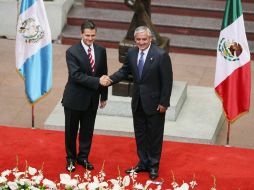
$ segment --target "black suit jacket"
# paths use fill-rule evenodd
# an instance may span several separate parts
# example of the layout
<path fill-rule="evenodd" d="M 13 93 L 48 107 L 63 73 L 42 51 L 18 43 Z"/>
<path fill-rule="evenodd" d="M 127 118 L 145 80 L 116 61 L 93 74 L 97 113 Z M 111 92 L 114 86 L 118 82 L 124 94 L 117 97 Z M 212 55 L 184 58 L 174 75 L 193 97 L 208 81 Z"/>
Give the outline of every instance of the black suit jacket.
<path fill-rule="evenodd" d="M 102 101 L 107 100 L 108 94 L 108 87 L 102 87 L 99 83 L 99 78 L 103 75 L 107 75 L 107 62 L 106 49 L 98 45 L 94 44 L 95 62 L 95 72 L 93 75 L 91 68 L 88 56 L 80 41 L 80 43 L 76 44 L 69 48 L 66 52 L 66 59 L 68 70 L 68 80 L 64 92 L 62 101 L 62 105 L 67 108 L 75 110 L 82 111 L 86 110 L 91 103 L 93 109 L 97 109 L 99 102 L 99 96 Z"/>
<path fill-rule="evenodd" d="M 113 84 L 126 78 L 130 72 L 133 76 L 134 82 L 132 98 L 132 110 L 135 112 L 138 106 L 139 100 L 141 100 L 143 108 L 146 114 L 150 115 L 158 113 L 157 108 L 159 104 L 165 107 L 170 107 L 170 98 L 172 89 L 173 77 L 171 62 L 170 58 L 167 52 L 163 50 L 152 44 L 151 45 L 146 58 L 141 78 L 139 77 L 138 72 L 137 66 L 138 48 L 130 48 L 127 54 L 126 60 L 124 64 L 117 72 L 109 77 L 113 80 Z"/>

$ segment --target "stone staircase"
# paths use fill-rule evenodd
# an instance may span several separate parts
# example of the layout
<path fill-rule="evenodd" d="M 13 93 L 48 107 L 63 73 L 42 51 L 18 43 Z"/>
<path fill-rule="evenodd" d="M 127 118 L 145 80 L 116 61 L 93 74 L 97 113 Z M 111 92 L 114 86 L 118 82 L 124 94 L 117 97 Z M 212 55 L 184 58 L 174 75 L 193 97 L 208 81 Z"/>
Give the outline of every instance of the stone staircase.
<path fill-rule="evenodd" d="M 152 16 L 152 21 L 161 35 L 170 38 L 170 52 L 185 53 L 201 55 L 216 55 L 216 49 L 223 16 L 224 9 L 226 1 L 220 0 L 152 0 L 152 5 L 151 10 Z M 68 15 L 67 24 L 62 33 L 62 44 L 72 44 L 80 40 L 80 25 L 84 20 L 89 19 L 94 20 L 98 27 L 97 40 L 98 43 L 106 47 L 113 48 L 118 48 L 119 42 L 123 39 L 126 34 L 128 27 L 134 13 L 125 5 L 123 0 L 85 0 L 84 4 L 75 4 L 70 11 Z M 249 0 L 243 0 L 243 9 L 245 21 L 245 26 L 250 49 L 252 55 L 252 59 L 254 59 L 254 3 Z"/>

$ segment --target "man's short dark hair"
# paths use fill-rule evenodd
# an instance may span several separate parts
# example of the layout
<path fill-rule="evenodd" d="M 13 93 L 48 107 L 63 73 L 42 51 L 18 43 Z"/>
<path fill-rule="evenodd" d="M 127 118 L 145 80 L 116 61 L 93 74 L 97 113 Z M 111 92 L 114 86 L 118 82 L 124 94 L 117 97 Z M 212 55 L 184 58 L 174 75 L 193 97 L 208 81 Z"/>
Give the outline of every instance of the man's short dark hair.
<path fill-rule="evenodd" d="M 86 20 L 81 26 L 81 32 L 83 33 L 85 29 L 96 29 L 96 26 L 94 22 L 90 20 Z"/>

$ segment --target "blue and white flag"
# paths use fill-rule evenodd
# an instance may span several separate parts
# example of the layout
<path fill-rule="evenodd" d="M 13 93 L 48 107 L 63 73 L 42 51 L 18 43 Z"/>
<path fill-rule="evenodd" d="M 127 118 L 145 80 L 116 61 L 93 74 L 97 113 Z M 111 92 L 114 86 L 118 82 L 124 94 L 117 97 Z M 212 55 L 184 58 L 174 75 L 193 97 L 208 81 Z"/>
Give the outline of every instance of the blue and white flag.
<path fill-rule="evenodd" d="M 44 5 L 43 0 L 22 0 L 20 6 L 20 12 L 17 25 L 16 48 L 16 68 L 17 70 L 24 80 L 25 84 L 25 91 L 28 98 L 29 102 L 33 104 L 37 101 L 43 96 L 49 92 L 52 87 L 52 50 L 51 33 L 48 22 Z"/>

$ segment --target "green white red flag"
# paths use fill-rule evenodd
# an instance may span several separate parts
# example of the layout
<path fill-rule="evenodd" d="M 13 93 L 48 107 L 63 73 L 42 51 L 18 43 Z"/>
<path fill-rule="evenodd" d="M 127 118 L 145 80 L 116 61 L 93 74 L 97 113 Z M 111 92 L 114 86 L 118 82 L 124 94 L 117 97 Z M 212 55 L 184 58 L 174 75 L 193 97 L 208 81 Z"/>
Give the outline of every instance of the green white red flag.
<path fill-rule="evenodd" d="M 251 82 L 251 60 L 250 53 L 246 36 L 243 16 L 242 9 L 241 0 L 228 0 L 226 6 L 222 25 L 217 49 L 217 59 L 216 66 L 215 79 L 214 84 L 216 93 L 218 94 L 221 99 L 226 117 L 228 121 L 234 121 L 241 114 L 249 111 L 250 104 Z"/>

